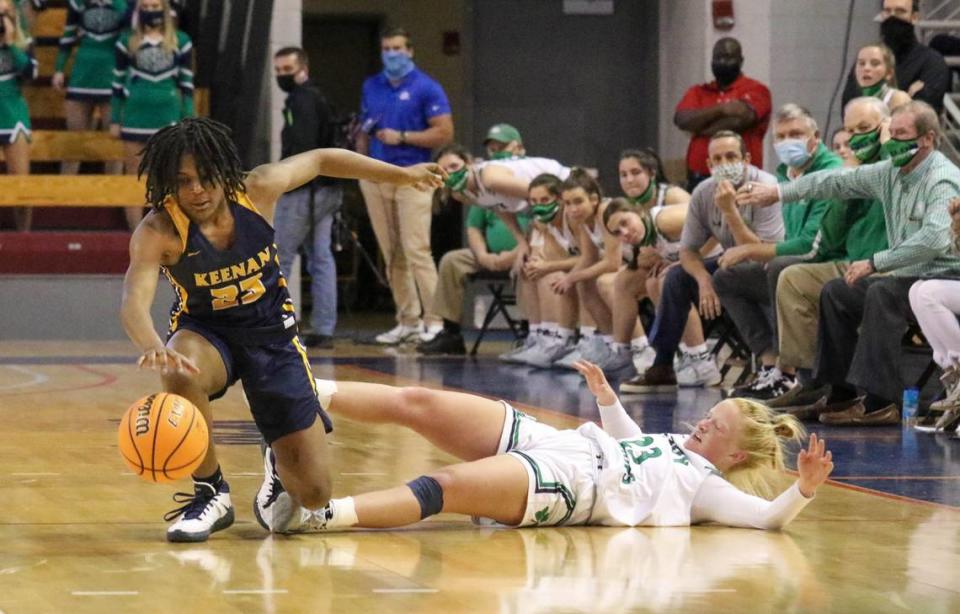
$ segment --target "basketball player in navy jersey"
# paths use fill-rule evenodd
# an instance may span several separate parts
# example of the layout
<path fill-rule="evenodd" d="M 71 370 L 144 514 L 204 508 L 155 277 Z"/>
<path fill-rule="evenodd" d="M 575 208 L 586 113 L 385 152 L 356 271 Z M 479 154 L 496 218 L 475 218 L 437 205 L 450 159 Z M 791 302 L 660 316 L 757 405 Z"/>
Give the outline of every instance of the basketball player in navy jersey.
<path fill-rule="evenodd" d="M 435 163 L 402 168 L 341 149 L 316 149 L 244 172 L 227 126 L 209 119 L 187 119 L 157 132 L 146 144 L 138 173 L 146 178 L 147 200 L 152 209 L 135 230 L 130 242 L 130 264 L 124 280 L 121 320 L 128 335 L 142 352 L 138 366 L 160 370 L 164 390 L 184 396 L 196 405 L 212 426 L 211 400 L 221 397 L 229 386 L 240 379 L 255 421 L 267 444 L 267 478 L 254 505 L 258 518 L 284 489 L 306 509 L 323 508 L 331 494 L 326 437 L 332 424 L 320 406 L 305 350 L 298 337 L 294 310 L 279 266 L 271 219 L 279 196 L 320 176 L 362 179 L 430 189 L 442 186 L 444 174 Z M 212 441 L 206 456 L 194 474 L 194 492 L 173 497 L 183 506 L 166 514 L 165 520 L 176 520 L 167 530 L 168 541 L 198 542 L 231 525 L 235 514 Z M 157 333 L 149 313 L 161 271 L 177 293 L 165 342 Z"/>

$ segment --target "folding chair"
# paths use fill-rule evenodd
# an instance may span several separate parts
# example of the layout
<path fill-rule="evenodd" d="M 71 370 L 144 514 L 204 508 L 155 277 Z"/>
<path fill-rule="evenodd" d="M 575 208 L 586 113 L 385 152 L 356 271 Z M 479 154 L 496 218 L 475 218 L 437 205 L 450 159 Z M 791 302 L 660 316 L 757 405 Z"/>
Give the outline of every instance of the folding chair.
<path fill-rule="evenodd" d="M 732 353 L 720 368 L 721 375 L 724 379 L 732 366 L 728 362 L 730 358 L 743 360 L 745 366 L 743 371 L 734 383 L 735 386 L 743 384 L 755 370 L 754 357 L 749 347 L 738 331 L 732 319 L 723 311 L 720 317 L 704 321 L 704 338 L 707 339 L 716 335 L 717 341 L 710 353 L 715 361 L 724 346 L 728 346 Z"/>
<path fill-rule="evenodd" d="M 516 305 L 516 295 L 513 284 L 508 272 L 480 271 L 469 276 L 469 280 L 485 283 L 487 288 L 492 296 L 492 301 L 485 315 L 483 323 L 479 330 L 478 335 L 470 351 L 471 356 L 476 355 L 478 348 L 490 325 L 498 314 L 502 315 L 507 323 L 515 339 L 519 339 L 521 335 L 521 327 L 520 322 L 514 319 L 508 312 L 507 307 Z"/>

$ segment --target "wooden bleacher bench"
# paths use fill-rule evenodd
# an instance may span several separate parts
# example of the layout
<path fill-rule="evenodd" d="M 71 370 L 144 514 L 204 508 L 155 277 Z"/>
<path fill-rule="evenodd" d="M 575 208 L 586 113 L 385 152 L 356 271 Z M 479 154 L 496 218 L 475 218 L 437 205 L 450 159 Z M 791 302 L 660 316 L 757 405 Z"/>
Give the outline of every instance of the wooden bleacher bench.
<path fill-rule="evenodd" d="M 144 202 L 144 185 L 133 175 L 66 175 L 33 174 L 20 176 L 0 175 L 0 206 L 30 205 L 39 207 L 52 206 L 109 207 L 136 205 Z M 107 162 L 123 160 L 124 155 L 122 142 L 103 131 L 50 131 L 38 130 L 33 132 L 31 147 L 31 162 L 53 162 L 68 161 L 91 162 Z"/>
<path fill-rule="evenodd" d="M 124 155 L 122 142 L 104 131 L 72 131 L 36 130 L 32 132 L 31 147 L 31 162 L 42 162 L 77 161 L 84 162 L 106 162 L 123 160 Z M 4 158 L 0 152 L 0 159 Z"/>

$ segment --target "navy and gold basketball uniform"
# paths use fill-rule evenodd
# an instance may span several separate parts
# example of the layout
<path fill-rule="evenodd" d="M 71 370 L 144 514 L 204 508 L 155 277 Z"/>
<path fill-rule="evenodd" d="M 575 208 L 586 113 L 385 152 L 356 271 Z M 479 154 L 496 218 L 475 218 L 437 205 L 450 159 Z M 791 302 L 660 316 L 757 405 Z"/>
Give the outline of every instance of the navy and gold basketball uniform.
<path fill-rule="evenodd" d="M 170 196 L 164 206 L 175 225 L 183 246 L 183 252 L 178 262 L 162 269 L 178 296 L 171 311 L 168 337 L 185 328 L 202 336 L 219 351 L 227 370 L 227 386 L 210 397 L 218 398 L 238 379 L 242 382 L 255 421 L 268 444 L 284 435 L 311 427 L 319 414 L 328 433 L 333 426 L 317 400 L 314 380 L 305 350 L 298 337 L 294 308 L 279 266 L 273 230 L 245 194 L 239 193 L 236 202 L 228 202 L 235 224 L 233 245 L 224 250 L 216 249 Z"/>

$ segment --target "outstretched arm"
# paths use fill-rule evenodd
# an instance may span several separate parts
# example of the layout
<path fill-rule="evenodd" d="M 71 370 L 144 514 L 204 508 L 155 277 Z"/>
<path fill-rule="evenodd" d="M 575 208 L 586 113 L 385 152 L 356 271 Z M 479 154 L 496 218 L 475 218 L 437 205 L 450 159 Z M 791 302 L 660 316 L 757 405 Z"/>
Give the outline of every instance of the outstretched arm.
<path fill-rule="evenodd" d="M 792 486 L 771 501 L 742 492 L 731 484 L 718 476 L 711 476 L 707 478 L 694 498 L 691 516 L 691 523 L 714 522 L 733 527 L 754 528 L 772 530 L 781 529 L 794 519 L 814 497 L 817 487 L 826 481 L 833 469 L 832 454 L 825 449 L 825 443 L 817 438 L 816 434 L 811 434 L 808 449 L 800 452 L 797 463 L 799 478 Z"/>
<path fill-rule="evenodd" d="M 350 179 L 359 179 L 401 185 L 412 185 L 419 188 L 430 189 L 442 186 L 445 173 L 438 165 L 432 163 L 420 164 L 409 167 L 401 167 L 386 163 L 343 149 L 326 148 L 308 151 L 285 159 L 279 162 L 258 166 L 249 173 L 245 182 L 248 194 L 263 215 L 270 221 L 277 200 L 281 194 L 300 187 L 319 176 Z"/>
<path fill-rule="evenodd" d="M 574 363 L 574 367 L 583 375 L 588 387 L 596 398 L 601 419 L 601 428 L 616 439 L 623 439 L 636 437 L 642 434 L 642 430 L 626 412 L 607 380 L 602 370 L 593 363 L 581 360 Z"/>
<path fill-rule="evenodd" d="M 163 240 L 157 230 L 146 222 L 140 224 L 132 236 L 130 244 L 130 263 L 124 279 L 121 309 L 121 322 L 128 336 L 141 352 L 137 366 L 163 371 L 174 370 L 191 373 L 200 372 L 195 364 L 186 357 L 167 347 L 155 330 L 150 311 L 155 296 L 163 251 Z"/>

